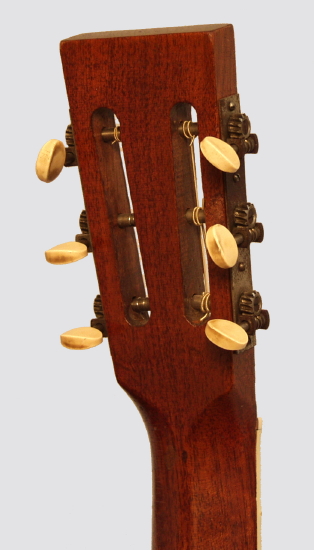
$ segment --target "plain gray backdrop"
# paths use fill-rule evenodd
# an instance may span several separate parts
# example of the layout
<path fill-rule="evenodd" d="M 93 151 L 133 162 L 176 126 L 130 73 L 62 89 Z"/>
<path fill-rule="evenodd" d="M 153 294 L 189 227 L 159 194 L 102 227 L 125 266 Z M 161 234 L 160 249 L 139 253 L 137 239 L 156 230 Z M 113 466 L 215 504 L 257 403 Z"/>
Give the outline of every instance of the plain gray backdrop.
<path fill-rule="evenodd" d="M 71 328 L 88 324 L 93 314 L 91 305 L 98 290 L 92 256 L 77 264 L 57 267 L 45 263 L 44 250 L 72 239 L 78 231 L 78 217 L 83 205 L 77 168 L 65 170 L 55 182 L 46 185 L 35 178 L 34 165 L 40 147 L 50 138 L 64 139 L 64 130 L 69 121 L 67 100 L 59 55 L 59 40 L 84 32 L 219 23 L 233 23 L 235 29 L 238 83 L 242 110 L 250 116 L 253 131 L 259 135 L 260 153 L 246 158 L 248 199 L 256 205 L 259 220 L 265 224 L 265 243 L 252 246 L 253 281 L 271 315 L 271 327 L 267 332 L 259 331 L 256 352 L 256 387 L 259 416 L 263 417 L 262 460 L 263 550 L 311 548 L 313 507 L 312 388 L 313 381 L 312 274 L 313 127 L 311 14 L 305 3 L 259 2 L 160 1 L 155 4 L 142 1 L 99 2 L 92 0 L 83 4 L 55 0 L 52 4 L 36 1 L 11 3 L 2 10 L 1 49 L 1 113 L 1 217 L 2 221 L 0 431 L 0 546 L 2 550 L 149 550 L 151 531 L 151 491 L 149 443 L 137 409 L 116 383 L 107 342 L 87 352 L 72 352 L 61 347 L 58 335 Z"/>

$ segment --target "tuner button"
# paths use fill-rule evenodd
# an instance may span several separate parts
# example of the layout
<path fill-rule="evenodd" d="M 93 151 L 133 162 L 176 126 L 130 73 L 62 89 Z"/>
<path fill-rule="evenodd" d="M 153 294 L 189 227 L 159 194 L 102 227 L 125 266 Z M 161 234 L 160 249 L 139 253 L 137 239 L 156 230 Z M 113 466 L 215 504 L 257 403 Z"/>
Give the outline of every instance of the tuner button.
<path fill-rule="evenodd" d="M 235 323 L 227 320 L 219 319 L 214 319 L 207 322 L 205 329 L 205 333 L 208 339 L 213 343 L 219 347 L 228 350 L 240 350 L 245 348 L 248 342 L 248 335 L 242 327 Z"/>
<path fill-rule="evenodd" d="M 67 331 L 61 335 L 61 344 L 65 347 L 69 349 L 76 350 L 82 350 L 91 348 L 101 344 L 103 340 L 103 336 L 101 332 L 97 329 L 90 327 L 82 327 Z"/>
<path fill-rule="evenodd" d="M 233 267 L 236 263 L 238 258 L 238 246 L 235 239 L 229 230 L 224 225 L 216 224 L 208 229 L 206 236 L 206 246 L 210 256 L 216 265 L 225 269 Z"/>
<path fill-rule="evenodd" d="M 240 165 L 240 160 L 234 149 L 227 143 L 217 138 L 213 137 L 205 137 L 200 144 L 201 151 L 205 157 L 210 163 L 223 172 L 234 173 L 239 169 Z"/>
<path fill-rule="evenodd" d="M 88 250 L 85 244 L 78 242 L 66 242 L 68 243 L 61 244 L 54 247 L 45 252 L 45 256 L 47 261 L 52 264 L 56 265 L 60 265 L 72 263 L 84 258 L 88 255 Z"/>
<path fill-rule="evenodd" d="M 64 146 L 62 142 L 56 139 L 52 139 L 45 144 L 41 149 L 38 156 L 36 164 L 36 173 L 39 179 L 42 181 L 49 183 L 56 179 L 62 170 L 66 159 L 66 151 Z"/>

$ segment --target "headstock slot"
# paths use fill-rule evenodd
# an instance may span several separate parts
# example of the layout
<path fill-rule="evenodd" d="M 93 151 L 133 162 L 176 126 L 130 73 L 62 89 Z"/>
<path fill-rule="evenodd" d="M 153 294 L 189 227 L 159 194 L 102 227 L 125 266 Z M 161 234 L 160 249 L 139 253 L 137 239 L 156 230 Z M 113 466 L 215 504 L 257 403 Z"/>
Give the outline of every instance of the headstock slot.
<path fill-rule="evenodd" d="M 123 215 L 131 218 L 133 213 L 131 194 L 128 184 L 126 167 L 120 137 L 120 129 L 119 122 L 111 108 L 99 108 L 92 114 L 92 126 L 95 139 L 104 191 L 117 261 L 122 296 L 124 304 L 125 316 L 128 322 L 133 325 L 145 325 L 149 319 L 149 313 L 145 311 L 138 312 L 131 309 L 131 301 L 137 296 L 147 296 L 147 290 L 144 271 L 136 229 L 133 225 L 126 225 L 122 227 L 119 223 L 119 216 Z M 118 128 L 112 141 L 104 138 L 107 129 Z"/>
<path fill-rule="evenodd" d="M 193 139 L 188 139 L 180 130 L 184 121 L 191 121 L 193 112 L 193 123 L 197 115 L 190 103 L 177 103 L 170 112 L 175 180 L 181 255 L 181 262 L 183 281 L 185 316 L 193 324 L 205 323 L 208 318 L 204 319 L 204 314 L 192 307 L 192 296 L 200 295 L 209 290 L 206 283 L 208 276 L 207 255 L 201 244 L 201 227 L 187 221 L 186 212 L 198 206 L 202 206 L 203 193 L 199 196 L 202 186 L 197 180 L 201 183 L 201 174 L 198 151 L 195 155 L 195 150 L 198 146 L 198 138 L 195 144 Z"/>

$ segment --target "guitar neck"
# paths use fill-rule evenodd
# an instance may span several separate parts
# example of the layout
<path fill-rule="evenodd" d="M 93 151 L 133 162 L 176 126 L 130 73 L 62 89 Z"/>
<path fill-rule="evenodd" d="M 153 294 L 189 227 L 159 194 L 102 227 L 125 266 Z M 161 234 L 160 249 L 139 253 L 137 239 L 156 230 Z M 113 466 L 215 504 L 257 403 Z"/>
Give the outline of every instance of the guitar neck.
<path fill-rule="evenodd" d="M 212 401 L 200 414 L 193 415 L 194 402 L 192 397 L 189 411 L 182 410 L 178 401 L 171 402 L 172 418 L 166 418 L 155 409 L 141 411 L 149 434 L 152 453 L 153 481 L 153 548 L 207 550 L 211 548 L 229 550 L 236 548 L 240 550 L 258 548 L 258 542 L 256 468 L 256 433 L 257 425 L 254 386 L 253 349 L 247 353 L 244 377 L 243 373 L 243 362 L 238 359 L 234 369 L 235 378 L 228 391 L 217 399 Z"/>

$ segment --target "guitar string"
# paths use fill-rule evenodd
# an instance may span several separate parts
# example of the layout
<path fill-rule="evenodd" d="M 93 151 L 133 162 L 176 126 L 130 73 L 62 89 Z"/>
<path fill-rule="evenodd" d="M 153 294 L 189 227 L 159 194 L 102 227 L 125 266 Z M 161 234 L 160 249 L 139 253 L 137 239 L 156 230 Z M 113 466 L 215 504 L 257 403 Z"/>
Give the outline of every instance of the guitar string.
<path fill-rule="evenodd" d="M 114 141 L 112 141 L 112 145 L 116 143 L 117 142 L 121 142 L 120 138 L 119 137 L 119 131 L 120 127 L 116 125 L 113 130 L 113 133 Z"/>
<path fill-rule="evenodd" d="M 206 237 L 206 225 L 199 220 L 199 214 L 202 209 L 199 205 L 197 182 L 197 177 L 194 146 L 195 136 L 192 134 L 190 128 L 191 120 L 183 122 L 182 130 L 184 135 L 187 140 L 190 140 L 189 146 L 190 146 L 193 171 L 193 176 L 196 199 L 197 206 L 193 209 L 192 218 L 194 224 L 200 227 L 200 239 L 202 255 L 204 278 L 204 284 L 205 290 L 201 304 L 201 310 L 206 314 L 202 317 L 201 321 L 205 319 L 210 313 L 209 304 L 210 293 L 209 292 L 209 278 L 207 266 Z"/>
<path fill-rule="evenodd" d="M 206 228 L 205 223 L 201 222 L 199 218 L 199 214 L 202 209 L 199 205 L 198 195 L 196 166 L 194 146 L 195 136 L 191 133 L 190 128 L 191 121 L 183 121 L 183 133 L 186 139 L 190 140 L 189 147 L 190 145 L 193 173 L 193 177 L 195 192 L 197 206 L 193 208 L 192 219 L 194 224 L 200 227 L 200 240 L 202 255 L 204 278 L 204 284 L 205 290 L 202 297 L 200 308 L 204 316 L 199 320 L 202 321 L 210 314 L 210 303 L 209 280 L 207 265 L 207 256 L 205 240 L 206 238 Z M 115 126 L 113 131 L 114 137 L 113 145 L 118 142 L 122 143 L 119 137 L 119 127 Z M 204 205 L 204 198 L 203 200 L 203 207 Z"/>

